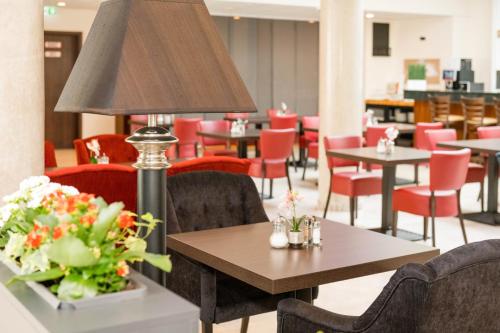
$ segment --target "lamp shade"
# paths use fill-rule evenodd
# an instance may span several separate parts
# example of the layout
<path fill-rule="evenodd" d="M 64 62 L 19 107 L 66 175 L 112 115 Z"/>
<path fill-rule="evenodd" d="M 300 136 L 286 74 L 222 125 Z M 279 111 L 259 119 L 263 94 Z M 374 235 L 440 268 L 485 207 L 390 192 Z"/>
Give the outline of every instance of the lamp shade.
<path fill-rule="evenodd" d="M 89 34 L 56 106 L 55 112 L 97 113 L 107 115 L 201 113 L 256 112 L 256 107 L 230 57 L 203 0 L 108 0 L 100 5 Z"/>

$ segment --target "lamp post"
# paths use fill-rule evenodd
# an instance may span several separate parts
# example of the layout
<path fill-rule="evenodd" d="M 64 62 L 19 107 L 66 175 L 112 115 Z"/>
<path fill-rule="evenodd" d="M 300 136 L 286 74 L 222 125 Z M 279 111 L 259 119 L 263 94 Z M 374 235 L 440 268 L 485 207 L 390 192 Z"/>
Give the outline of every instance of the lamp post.
<path fill-rule="evenodd" d="M 139 219 L 144 213 L 151 213 L 154 217 L 162 221 L 153 231 L 148 238 L 148 250 L 153 253 L 166 254 L 166 222 L 167 218 L 166 213 L 167 192 L 166 185 L 166 169 L 170 166 L 165 153 L 171 144 L 176 143 L 178 139 L 170 135 L 169 131 L 162 127 L 157 127 L 157 115 L 148 115 L 148 126 L 138 130 L 131 136 L 126 139 L 126 142 L 130 143 L 138 150 L 139 154 L 137 161 L 133 166 L 138 170 L 137 175 L 137 206 Z M 158 283 L 164 285 L 165 283 L 165 272 L 147 263 L 143 263 L 142 270 L 144 274 Z"/>

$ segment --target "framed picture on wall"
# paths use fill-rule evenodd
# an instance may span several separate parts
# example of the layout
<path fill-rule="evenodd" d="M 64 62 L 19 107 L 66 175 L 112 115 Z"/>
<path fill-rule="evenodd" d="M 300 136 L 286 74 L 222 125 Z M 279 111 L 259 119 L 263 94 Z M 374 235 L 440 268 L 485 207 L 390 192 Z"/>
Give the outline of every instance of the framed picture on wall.
<path fill-rule="evenodd" d="M 426 78 L 427 84 L 440 84 L 441 76 L 440 59 L 404 59 L 404 63 L 405 83 L 408 79 L 409 67 L 413 64 L 424 64 L 425 68 Z"/>

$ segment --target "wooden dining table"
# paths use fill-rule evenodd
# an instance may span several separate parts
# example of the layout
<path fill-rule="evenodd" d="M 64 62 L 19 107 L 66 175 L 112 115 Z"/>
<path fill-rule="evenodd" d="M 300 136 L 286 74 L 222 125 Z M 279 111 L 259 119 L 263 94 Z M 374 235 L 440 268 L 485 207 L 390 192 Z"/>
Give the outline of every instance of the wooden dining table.
<path fill-rule="evenodd" d="M 493 225 L 500 225 L 500 215 L 498 211 L 498 178 L 499 166 L 496 154 L 500 153 L 500 139 L 476 139 L 474 140 L 462 140 L 443 142 L 438 143 L 438 146 L 446 148 L 457 149 L 469 148 L 472 152 L 487 155 L 488 188 L 487 203 L 487 208 L 486 212 L 481 212 L 464 214 L 465 219 L 481 223 Z"/>
<path fill-rule="evenodd" d="M 312 288 L 320 285 L 373 274 L 394 270 L 407 263 L 423 263 L 440 254 L 438 249 L 339 223 L 322 219 L 321 224 L 321 246 L 313 246 L 300 249 L 273 249 L 269 244 L 269 238 L 272 232 L 272 224 L 268 222 L 184 233 L 167 235 L 167 247 L 194 260 L 271 294 L 276 294 L 295 291 L 296 297 L 308 302 L 312 302 Z"/>
<path fill-rule="evenodd" d="M 388 234 L 392 226 L 393 215 L 392 208 L 392 204 L 393 190 L 396 184 L 396 166 L 402 164 L 418 164 L 430 161 L 431 152 L 420 150 L 413 148 L 402 147 L 396 146 L 394 152 L 390 153 L 377 153 L 376 147 L 367 147 L 348 149 L 341 149 L 327 150 L 327 156 L 341 158 L 365 163 L 382 165 L 382 206 L 381 227 L 378 231 Z M 398 237 L 410 240 L 417 240 L 424 239 L 422 235 L 413 233 L 405 230 L 398 230 Z"/>
<path fill-rule="evenodd" d="M 257 142 L 260 137 L 260 130 L 254 129 L 246 129 L 244 134 L 236 134 L 229 131 L 197 131 L 197 136 L 203 136 L 211 138 L 220 139 L 226 140 L 228 142 L 237 141 L 237 154 L 239 158 L 248 158 L 248 142 Z"/>

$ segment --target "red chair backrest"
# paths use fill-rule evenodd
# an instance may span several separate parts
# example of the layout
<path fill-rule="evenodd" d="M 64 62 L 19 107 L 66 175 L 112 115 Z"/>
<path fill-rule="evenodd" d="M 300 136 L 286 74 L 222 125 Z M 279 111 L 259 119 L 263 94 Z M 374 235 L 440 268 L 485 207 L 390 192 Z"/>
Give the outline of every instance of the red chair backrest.
<path fill-rule="evenodd" d="M 302 123 L 304 128 L 319 129 L 319 116 L 304 116 L 302 119 Z M 304 131 L 304 138 L 308 141 L 313 142 L 317 142 L 319 137 L 318 132 Z"/>
<path fill-rule="evenodd" d="M 442 129 L 444 125 L 440 122 L 428 123 L 420 122 L 422 123 L 417 123 L 416 126 L 414 137 L 414 147 L 418 149 L 425 150 L 430 150 L 429 145 L 427 139 L 425 135 L 425 131 L 427 130 Z"/>
<path fill-rule="evenodd" d="M 280 111 L 279 109 L 271 108 L 266 110 L 266 115 L 267 113 L 268 118 L 270 118 L 277 115 Z"/>
<path fill-rule="evenodd" d="M 480 139 L 487 139 L 500 138 L 500 126 L 492 126 L 488 127 L 478 127 L 477 132 L 479 140 Z"/>
<path fill-rule="evenodd" d="M 328 136 L 324 138 L 324 142 L 325 150 L 339 149 L 360 148 L 362 145 L 362 138 L 358 136 Z M 330 157 L 327 156 L 328 168 L 332 169 L 335 167 L 358 166 L 359 164 L 358 162 L 350 160 L 340 158 Z"/>
<path fill-rule="evenodd" d="M 224 120 L 207 120 L 199 122 L 199 127 L 200 131 L 209 132 L 226 132 L 230 131 L 231 127 L 231 122 Z M 201 136 L 201 141 L 204 146 L 226 145 L 226 140 L 222 139 L 218 139 Z"/>
<path fill-rule="evenodd" d="M 463 186 L 466 180 L 471 153 L 470 149 L 461 149 L 463 150 L 435 151 L 431 154 L 430 164 L 430 190 L 433 191 L 458 190 Z"/>
<path fill-rule="evenodd" d="M 179 141 L 178 141 L 177 145 L 179 145 L 178 150 L 179 154 L 178 158 L 188 158 L 196 156 L 195 145 L 199 139 L 196 133 L 198 129 L 201 118 L 176 118 L 174 122 L 174 132 Z"/>
<path fill-rule="evenodd" d="M 167 169 L 168 176 L 171 176 L 182 173 L 200 171 L 217 171 L 244 174 L 248 174 L 251 163 L 249 160 L 232 157 L 222 156 L 206 156 L 208 157 L 203 157 L 185 161 L 174 164 L 171 168 Z"/>
<path fill-rule="evenodd" d="M 57 167 L 57 162 L 55 152 L 55 148 L 52 142 L 45 140 L 44 145 L 44 152 L 45 168 L 52 168 Z"/>
<path fill-rule="evenodd" d="M 231 119 L 236 120 L 240 119 L 245 120 L 249 118 L 249 113 L 226 113 L 225 116 L 226 119 Z"/>
<path fill-rule="evenodd" d="M 116 163 L 133 162 L 137 160 L 138 152 L 133 146 L 125 141 L 128 135 L 116 134 L 107 134 L 103 135 L 99 135 L 82 139 L 77 139 L 73 141 L 77 158 L 77 164 L 90 164 L 90 151 L 86 148 L 86 143 L 92 141 L 93 139 L 97 139 L 101 148 L 101 153 L 105 153 L 109 157 L 110 163 Z"/>
<path fill-rule="evenodd" d="M 137 172 L 133 167 L 114 164 L 88 164 L 73 167 L 63 168 L 56 170 L 47 172 L 46 175 L 54 182 L 75 187 L 81 192 L 102 196 L 107 203 L 120 201 L 124 203 L 126 209 L 136 213 Z"/>
<path fill-rule="evenodd" d="M 131 121 L 135 121 L 142 122 L 146 124 L 148 123 L 148 115 L 131 115 L 130 118 Z M 130 132 L 133 133 L 137 130 L 145 126 L 146 125 L 135 124 L 131 124 L 130 127 Z"/>
<path fill-rule="evenodd" d="M 295 129 L 287 128 L 289 129 L 266 129 L 261 131 L 260 136 L 260 142 L 261 158 L 265 160 L 285 160 L 291 155 L 296 134 Z"/>
<path fill-rule="evenodd" d="M 437 143 L 441 142 L 457 140 L 457 134 L 455 129 L 438 129 L 436 130 L 426 130 L 425 133 L 429 149 L 429 150 L 433 151 L 438 150 L 447 150 L 446 148 L 438 147 Z"/>
<path fill-rule="evenodd" d="M 377 146 L 378 142 L 381 138 L 386 138 L 386 136 L 385 132 L 389 126 L 386 126 L 381 125 L 377 126 L 368 126 L 366 130 L 366 146 L 368 147 L 372 147 Z"/>
<path fill-rule="evenodd" d="M 292 128 L 295 129 L 296 127 L 298 117 L 297 114 L 288 114 L 284 115 L 277 115 L 271 116 L 271 129 L 288 129 Z"/>

